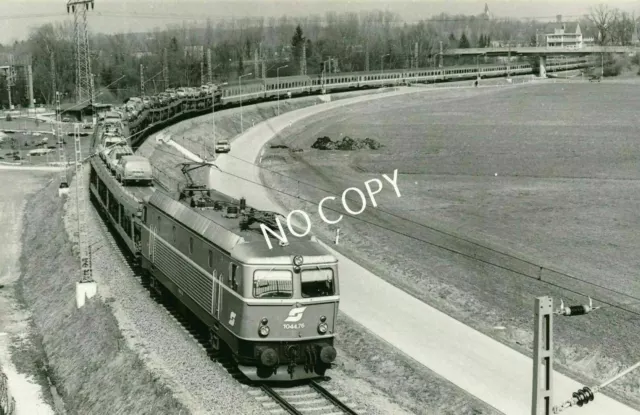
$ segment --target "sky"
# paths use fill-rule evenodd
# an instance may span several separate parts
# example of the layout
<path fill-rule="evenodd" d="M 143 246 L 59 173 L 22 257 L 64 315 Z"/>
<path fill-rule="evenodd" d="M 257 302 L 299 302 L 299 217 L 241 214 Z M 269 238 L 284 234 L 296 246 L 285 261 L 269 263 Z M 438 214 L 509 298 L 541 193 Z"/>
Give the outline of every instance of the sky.
<path fill-rule="evenodd" d="M 388 10 L 399 14 L 405 21 L 414 22 L 440 13 L 459 14 L 482 14 L 486 2 L 492 15 L 496 17 L 533 17 L 551 21 L 554 15 L 561 14 L 568 20 L 575 16 L 587 14 L 590 7 L 597 5 L 600 1 L 563 0 L 547 1 L 515 0 L 510 1 L 462 0 L 449 1 L 411 0 L 218 0 L 94 0 L 95 8 L 88 13 L 90 31 L 96 33 L 139 32 L 183 21 L 206 21 L 207 16 L 213 19 L 236 17 L 279 17 L 285 14 L 289 16 L 301 16 L 313 14 L 323 14 L 328 11 L 349 12 L 372 10 Z M 30 27 L 56 21 L 73 20 L 72 14 L 67 14 L 66 9 L 67 0 L 0 0 L 0 42 L 5 44 L 27 38 Z M 611 7 L 617 7 L 625 11 L 640 13 L 640 2 L 616 1 L 601 1 Z"/>

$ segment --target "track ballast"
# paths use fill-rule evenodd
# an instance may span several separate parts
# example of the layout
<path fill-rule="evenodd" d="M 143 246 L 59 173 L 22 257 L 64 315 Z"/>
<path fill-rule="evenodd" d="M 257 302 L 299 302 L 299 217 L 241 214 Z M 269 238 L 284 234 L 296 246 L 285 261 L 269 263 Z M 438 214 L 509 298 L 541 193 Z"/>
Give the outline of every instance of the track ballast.
<path fill-rule="evenodd" d="M 111 226 L 91 194 L 91 198 L 95 213 L 100 217 L 99 226 L 105 239 L 114 249 L 129 271 L 131 277 L 136 279 L 149 293 L 151 298 L 163 307 L 168 314 L 203 348 L 211 359 L 225 368 L 232 378 L 239 382 L 247 389 L 247 393 L 255 398 L 269 414 L 316 415 L 364 415 L 364 412 L 357 412 L 345 402 L 346 398 L 340 398 L 338 392 L 328 390 L 324 384 L 331 380 L 326 376 L 322 382 L 311 380 L 300 381 L 294 386 L 290 387 L 276 386 L 269 383 L 256 382 L 249 379 L 240 371 L 228 351 L 222 348 L 219 352 L 215 352 L 210 343 L 207 331 L 203 324 L 169 293 L 165 292 L 161 297 L 151 288 L 149 280 L 139 271 L 134 259 L 127 252 L 119 235 L 111 230 Z"/>

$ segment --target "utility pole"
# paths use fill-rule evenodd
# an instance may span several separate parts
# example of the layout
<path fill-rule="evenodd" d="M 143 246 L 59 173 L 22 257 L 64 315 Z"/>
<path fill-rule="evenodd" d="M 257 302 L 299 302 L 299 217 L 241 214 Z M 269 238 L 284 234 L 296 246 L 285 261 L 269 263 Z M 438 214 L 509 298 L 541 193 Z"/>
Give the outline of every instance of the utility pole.
<path fill-rule="evenodd" d="M 369 46 L 367 42 L 366 46 L 365 55 L 365 70 L 366 72 L 370 71 L 369 56 Z"/>
<path fill-rule="evenodd" d="M 511 79 L 510 78 L 510 74 L 511 50 L 510 41 L 508 44 L 508 52 L 507 69 L 507 80 Z"/>
<path fill-rule="evenodd" d="M 8 72 L 7 75 L 7 86 L 8 96 L 9 110 L 13 109 L 12 108 L 11 91 L 11 86 L 15 86 L 15 69 L 13 65 L 13 56 L 11 55 L 10 54 L 9 59 L 10 59 Z"/>
<path fill-rule="evenodd" d="M 307 67 L 306 48 L 306 42 L 303 46 L 301 60 L 300 65 L 301 71 L 301 75 L 306 75 L 307 73 Z"/>
<path fill-rule="evenodd" d="M 212 73 L 212 68 L 211 53 L 211 49 L 207 49 L 207 67 L 208 83 L 212 83 L 213 82 Z"/>
<path fill-rule="evenodd" d="M 52 89 L 52 98 L 55 103 L 57 100 L 57 84 L 56 80 L 57 76 L 56 74 L 55 57 L 53 50 L 50 54 L 51 77 Z"/>
<path fill-rule="evenodd" d="M 168 67 L 167 50 L 168 49 L 164 48 L 163 53 L 163 74 L 164 86 L 165 92 L 169 87 L 169 76 Z"/>
<path fill-rule="evenodd" d="M 255 78 L 257 79 L 261 73 L 260 67 L 259 56 L 259 52 L 257 48 L 254 51 L 254 70 Z"/>
<path fill-rule="evenodd" d="M 144 83 L 145 85 L 144 76 L 144 71 L 143 66 L 144 65 L 140 64 L 140 97 L 144 97 L 145 95 L 145 90 Z"/>
<path fill-rule="evenodd" d="M 440 41 L 440 52 L 439 67 L 442 68 L 443 66 L 443 43 L 444 42 Z"/>
<path fill-rule="evenodd" d="M 67 12 L 73 12 L 74 16 L 74 26 L 76 49 L 77 86 L 77 103 L 83 103 L 90 100 L 93 105 L 93 94 L 91 84 L 91 68 L 87 19 L 87 12 L 90 6 L 94 9 L 94 0 L 68 0 L 67 5 Z"/>
<path fill-rule="evenodd" d="M 204 66 L 204 59 L 200 61 L 200 66 L 201 78 L 200 76 L 201 85 L 205 85 L 205 81 Z"/>
<path fill-rule="evenodd" d="M 573 399 L 559 406 L 553 406 L 553 359 L 553 315 L 568 316 L 578 316 L 587 314 L 600 308 L 593 306 L 591 298 L 589 298 L 589 305 L 565 306 L 562 300 L 559 310 L 553 310 L 553 301 L 551 297 L 536 297 L 534 311 L 535 315 L 534 330 L 534 341 L 532 407 L 531 415 L 545 415 L 556 414 L 568 407 L 576 405 L 580 406 L 593 400 L 594 393 L 625 374 L 640 366 L 640 362 L 612 379 L 599 386 L 592 388 L 586 387 L 573 394 Z"/>
<path fill-rule="evenodd" d="M 553 405 L 552 386 L 553 364 L 553 300 L 549 297 L 540 297 L 535 300 L 534 346 L 533 369 L 532 415 L 541 415 L 540 411 L 543 407 L 543 415 L 549 415 Z"/>
<path fill-rule="evenodd" d="M 95 74 L 91 74 L 91 96 L 92 110 L 93 126 L 95 127 L 97 123 L 97 111 L 95 105 L 96 101 L 95 82 Z"/>
<path fill-rule="evenodd" d="M 419 67 L 419 43 L 417 42 L 415 42 L 414 51 L 414 69 L 418 69 Z"/>
<path fill-rule="evenodd" d="M 31 63 L 27 63 L 27 92 L 29 104 L 29 108 L 34 108 L 34 101 L 33 82 L 33 78 L 32 67 Z"/>

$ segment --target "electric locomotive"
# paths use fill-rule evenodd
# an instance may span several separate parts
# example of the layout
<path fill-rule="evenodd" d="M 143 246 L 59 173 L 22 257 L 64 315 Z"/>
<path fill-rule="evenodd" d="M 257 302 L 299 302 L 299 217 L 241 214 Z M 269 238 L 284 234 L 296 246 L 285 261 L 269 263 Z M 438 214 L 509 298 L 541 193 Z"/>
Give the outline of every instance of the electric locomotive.
<path fill-rule="evenodd" d="M 259 225 L 277 228 L 274 213 L 252 210 L 242 199 L 239 203 L 210 189 L 207 193 L 195 192 L 179 201 L 157 190 L 144 201 L 141 220 L 141 266 L 148 274 L 154 288 L 162 295 L 166 289 L 208 326 L 212 348 L 219 349 L 222 342 L 228 346 L 241 371 L 250 379 L 293 380 L 323 376 L 337 356 L 333 343 L 339 299 L 337 259 L 313 237 L 298 238 L 290 234 L 290 244 L 268 247 Z"/>
<path fill-rule="evenodd" d="M 295 380 L 323 376 L 335 360 L 334 336 L 339 300 L 338 260 L 313 237 L 297 237 L 288 233 L 289 244 L 272 243 L 273 249 L 269 249 L 260 226 L 278 229 L 274 213 L 258 211 L 248 206 L 244 199 L 237 201 L 211 189 L 183 190 L 177 198 L 150 187 L 125 186 L 117 181 L 101 158 L 93 156 L 90 161 L 90 186 L 91 198 L 138 262 L 154 291 L 161 296 L 171 295 L 208 327 L 212 348 L 220 350 L 224 345 L 230 350 L 240 369 L 248 378 L 255 380 Z"/>

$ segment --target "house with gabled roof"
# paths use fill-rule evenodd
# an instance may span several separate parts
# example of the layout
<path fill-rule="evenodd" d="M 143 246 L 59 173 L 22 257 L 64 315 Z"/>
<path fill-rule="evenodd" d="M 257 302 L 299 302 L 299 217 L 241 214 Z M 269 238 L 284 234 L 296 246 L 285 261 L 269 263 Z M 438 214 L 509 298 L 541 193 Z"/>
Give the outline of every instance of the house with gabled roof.
<path fill-rule="evenodd" d="M 566 22 L 562 21 L 562 16 L 558 14 L 556 22 L 550 23 L 545 27 L 546 47 L 558 47 L 581 48 L 594 43 L 594 38 L 584 38 L 580 26 L 579 22 Z"/>

